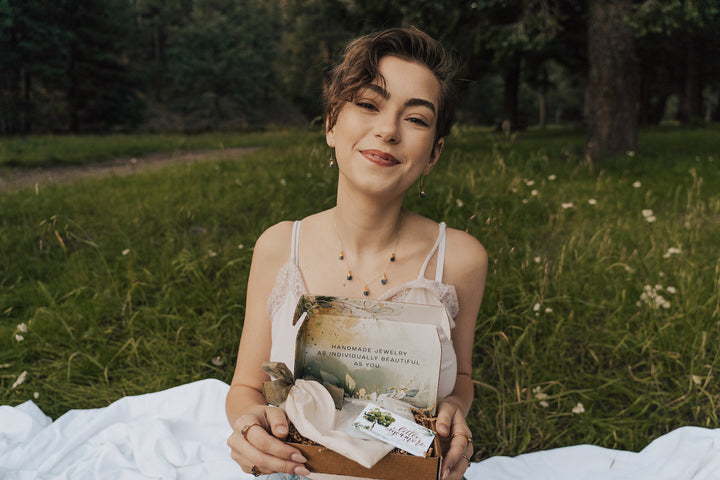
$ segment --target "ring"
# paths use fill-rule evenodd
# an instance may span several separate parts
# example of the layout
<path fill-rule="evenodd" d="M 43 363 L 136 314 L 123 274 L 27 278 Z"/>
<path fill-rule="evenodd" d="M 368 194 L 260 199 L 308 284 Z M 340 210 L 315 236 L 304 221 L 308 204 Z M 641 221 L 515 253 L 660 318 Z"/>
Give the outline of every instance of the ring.
<path fill-rule="evenodd" d="M 468 463 L 468 468 L 471 465 L 471 461 L 470 460 L 467 456 L 463 455 L 460 456 L 465 459 Z"/>
<path fill-rule="evenodd" d="M 258 477 L 261 475 L 259 471 L 256 466 L 256 465 L 253 464 L 250 472 L 254 477 Z"/>
<path fill-rule="evenodd" d="M 471 444 L 472 442 L 472 437 L 465 434 L 461 432 L 457 432 L 452 435 L 451 440 L 455 437 L 458 436 L 462 436 L 466 438 L 468 444 Z"/>
<path fill-rule="evenodd" d="M 243 436 L 246 441 L 248 441 L 247 436 L 248 431 L 254 426 L 258 426 L 262 427 L 262 425 L 258 423 L 254 423 L 252 424 L 243 426 L 240 432 Z"/>

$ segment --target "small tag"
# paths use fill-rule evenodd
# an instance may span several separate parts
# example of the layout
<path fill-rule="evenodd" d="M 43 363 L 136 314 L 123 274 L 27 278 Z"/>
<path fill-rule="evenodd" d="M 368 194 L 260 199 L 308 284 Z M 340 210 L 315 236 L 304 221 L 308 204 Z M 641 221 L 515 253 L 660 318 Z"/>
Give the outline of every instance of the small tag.
<path fill-rule="evenodd" d="M 414 422 L 406 419 L 370 402 L 352 424 L 359 431 L 381 440 L 416 456 L 423 456 L 432 443 L 435 436 L 433 431 Z"/>

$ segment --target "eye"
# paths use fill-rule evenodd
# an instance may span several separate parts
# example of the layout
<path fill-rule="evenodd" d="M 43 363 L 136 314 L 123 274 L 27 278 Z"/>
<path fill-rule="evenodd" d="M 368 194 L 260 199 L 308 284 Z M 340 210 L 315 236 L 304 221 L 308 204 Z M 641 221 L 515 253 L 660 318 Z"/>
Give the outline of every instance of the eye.
<path fill-rule="evenodd" d="M 372 111 L 376 111 L 377 107 L 372 103 L 367 101 L 358 101 L 354 103 L 359 107 L 365 110 Z"/>
<path fill-rule="evenodd" d="M 417 117 L 411 117 L 407 119 L 409 122 L 425 127 L 429 127 L 429 125 L 424 119 Z"/>

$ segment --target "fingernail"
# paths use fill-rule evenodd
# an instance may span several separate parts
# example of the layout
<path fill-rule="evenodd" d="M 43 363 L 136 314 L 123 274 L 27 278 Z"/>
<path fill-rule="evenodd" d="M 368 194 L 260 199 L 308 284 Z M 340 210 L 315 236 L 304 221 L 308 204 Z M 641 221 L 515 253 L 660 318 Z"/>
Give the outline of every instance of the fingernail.
<path fill-rule="evenodd" d="M 299 467 L 295 467 L 294 472 L 297 475 L 301 475 L 306 476 L 311 474 L 311 472 L 306 468 L 302 466 L 297 466 Z"/>
<path fill-rule="evenodd" d="M 305 463 L 307 460 L 302 454 L 298 453 L 293 453 L 291 456 L 291 460 L 292 460 L 299 463 Z"/>
<path fill-rule="evenodd" d="M 449 469 L 445 469 L 442 475 L 443 480 L 444 479 L 448 477 L 447 476 L 449 475 Z"/>
<path fill-rule="evenodd" d="M 287 427 L 283 426 L 277 426 L 276 429 L 277 433 L 283 435 L 288 433 L 288 431 Z"/>

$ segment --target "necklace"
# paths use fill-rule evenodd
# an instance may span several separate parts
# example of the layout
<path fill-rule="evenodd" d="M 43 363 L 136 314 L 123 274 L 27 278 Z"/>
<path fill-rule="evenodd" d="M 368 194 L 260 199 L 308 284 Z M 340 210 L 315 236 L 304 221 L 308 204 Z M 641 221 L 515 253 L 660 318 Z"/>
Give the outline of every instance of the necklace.
<path fill-rule="evenodd" d="M 370 281 L 364 283 L 362 295 L 369 296 L 370 293 L 369 286 L 379 280 L 382 285 L 386 285 L 388 282 L 387 271 L 390 265 L 396 261 L 396 252 L 399 241 L 399 235 L 402 217 L 401 215 L 395 235 L 395 245 L 389 258 L 381 274 L 377 276 Z M 335 215 L 333 211 L 333 219 L 338 243 L 339 251 L 338 259 L 344 262 L 347 268 L 347 272 L 346 279 L 349 281 L 353 280 L 352 270 L 349 262 L 344 252 L 344 250 L 337 226 Z"/>

